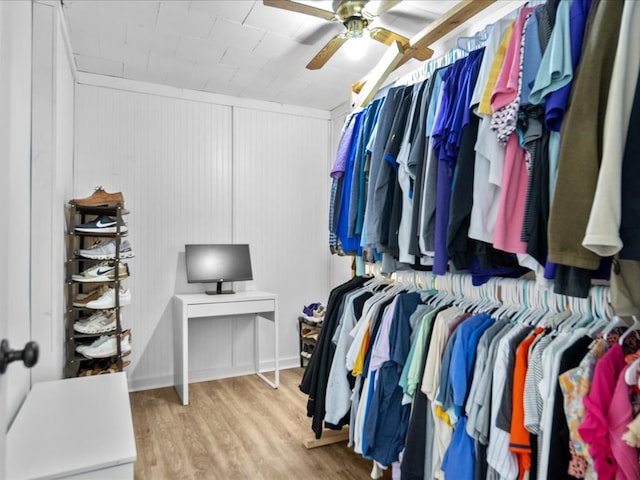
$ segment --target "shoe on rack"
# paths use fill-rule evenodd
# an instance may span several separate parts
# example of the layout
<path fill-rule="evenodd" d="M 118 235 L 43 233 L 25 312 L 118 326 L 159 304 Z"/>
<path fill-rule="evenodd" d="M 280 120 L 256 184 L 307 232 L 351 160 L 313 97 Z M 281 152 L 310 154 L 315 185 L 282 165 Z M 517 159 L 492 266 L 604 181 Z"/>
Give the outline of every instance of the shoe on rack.
<path fill-rule="evenodd" d="M 106 285 L 101 285 L 87 293 L 78 293 L 74 299 L 73 306 L 78 307 L 85 307 L 87 303 L 93 300 L 97 300 L 99 298 L 110 288 Z"/>
<path fill-rule="evenodd" d="M 319 303 L 313 303 L 307 306 L 304 306 L 303 310 L 303 314 L 307 316 L 312 316 L 315 310 L 319 308 L 321 304 Z"/>
<path fill-rule="evenodd" d="M 307 326 L 303 326 L 301 332 L 301 336 L 305 338 L 317 339 L 320 332 L 320 329 L 317 327 Z"/>
<path fill-rule="evenodd" d="M 105 370 L 100 371 L 99 374 L 106 374 L 119 372 L 120 370 L 118 366 L 117 361 L 113 362 L 112 362 L 110 366 Z M 123 369 L 129 366 L 131 362 L 129 361 L 123 361 L 122 363 L 122 367 Z"/>
<path fill-rule="evenodd" d="M 92 266 L 79 274 L 72 274 L 72 280 L 80 282 L 107 282 L 115 280 L 116 266 L 111 264 L 109 262 L 105 261 Z M 124 263 L 118 263 L 118 279 L 125 279 L 128 275 L 128 266 Z"/>
<path fill-rule="evenodd" d="M 74 323 L 74 330 L 80 333 L 87 334 L 107 333 L 116 329 L 116 316 L 114 310 L 106 310 L 102 311 L 98 311 L 86 319 L 79 320 Z"/>
<path fill-rule="evenodd" d="M 304 319 L 309 323 L 313 324 L 320 327 L 323 323 L 325 311 L 325 307 L 320 304 L 317 309 L 313 311 L 312 315 L 303 315 Z"/>
<path fill-rule="evenodd" d="M 98 234 L 111 233 L 117 233 L 118 229 L 118 222 L 107 215 L 103 215 L 89 222 L 75 226 L 75 231 L 85 233 L 94 233 Z M 119 229 L 120 234 L 127 232 L 127 226 L 126 222 L 121 222 Z"/>
<path fill-rule="evenodd" d="M 115 288 L 109 288 L 104 294 L 97 299 L 89 302 L 84 306 L 87 308 L 101 310 L 115 308 Z M 129 305 L 131 302 L 131 293 L 129 289 L 120 286 L 119 295 L 119 306 L 122 307 Z"/>
<path fill-rule="evenodd" d="M 79 249 L 76 253 L 76 255 L 81 257 L 98 260 L 103 260 L 114 259 L 116 255 L 116 239 L 112 239 L 106 242 L 97 244 L 87 249 Z M 128 240 L 123 238 L 120 242 L 119 253 L 119 258 L 121 259 L 134 257 L 134 254 Z"/>
<path fill-rule="evenodd" d="M 99 206 L 114 207 L 118 205 L 124 206 L 124 200 L 122 192 L 109 193 L 104 190 L 102 186 L 98 186 L 92 195 L 88 197 L 76 199 L 73 199 L 68 203 L 80 206 L 92 206 L 96 207 Z"/>
<path fill-rule="evenodd" d="M 80 345 L 75 348 L 77 352 L 88 358 L 107 358 L 117 355 L 117 335 L 107 336 L 106 335 L 100 337 L 90 345 Z M 121 341 L 120 345 L 121 349 L 121 354 L 123 355 L 131 352 L 130 335 L 131 337 L 130 331 L 128 330 L 121 334 Z"/>
<path fill-rule="evenodd" d="M 110 337 L 105 335 L 101 336 L 92 343 L 90 344 L 80 344 L 76 345 L 76 352 L 83 354 L 84 351 L 88 348 L 92 347 L 96 348 L 102 343 L 107 341 Z"/>

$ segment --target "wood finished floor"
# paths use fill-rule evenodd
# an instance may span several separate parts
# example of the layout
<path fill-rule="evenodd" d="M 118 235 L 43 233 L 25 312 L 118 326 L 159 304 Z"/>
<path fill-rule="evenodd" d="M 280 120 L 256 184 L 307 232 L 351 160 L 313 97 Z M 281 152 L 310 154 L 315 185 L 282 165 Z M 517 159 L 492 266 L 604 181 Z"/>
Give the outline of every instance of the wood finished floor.
<path fill-rule="evenodd" d="M 306 396 L 297 389 L 304 370 L 298 368 L 280 371 L 280 389 L 273 390 L 255 375 L 190 384 L 190 405 L 182 406 L 174 388 L 166 388 L 130 393 L 138 457 L 135 467 L 135 480 L 209 479 L 214 480 L 254 479 L 259 480 L 317 479 L 364 480 L 370 478 L 371 462 L 354 453 L 344 442 L 306 450 L 303 441 L 314 437 L 310 427 L 311 419 L 306 416 Z M 392 474 L 387 470 L 383 478 L 390 479 Z"/>

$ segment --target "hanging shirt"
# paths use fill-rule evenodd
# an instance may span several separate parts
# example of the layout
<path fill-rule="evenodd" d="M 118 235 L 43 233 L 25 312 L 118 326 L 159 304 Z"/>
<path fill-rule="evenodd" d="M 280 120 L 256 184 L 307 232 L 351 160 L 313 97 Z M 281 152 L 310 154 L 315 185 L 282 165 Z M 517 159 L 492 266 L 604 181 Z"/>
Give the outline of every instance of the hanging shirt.
<path fill-rule="evenodd" d="M 467 431 L 470 436 L 477 440 L 479 439 L 479 424 L 476 428 L 478 418 L 479 407 L 484 403 L 483 392 L 481 392 L 483 378 L 487 369 L 493 369 L 493 365 L 491 361 L 495 352 L 495 347 L 492 351 L 489 347 L 497 341 L 510 330 L 511 326 L 504 321 L 498 319 L 494 325 L 485 331 L 479 340 L 476 352 L 476 361 L 474 367 L 473 377 L 468 397 L 465 406 L 465 415 L 468 417 L 467 422 Z"/>
<path fill-rule="evenodd" d="M 629 445 L 622 438 L 627 430 L 627 426 L 634 418 L 634 409 L 631 402 L 631 397 L 634 391 L 634 387 L 628 385 L 625 381 L 625 371 L 631 366 L 626 366 L 618 377 L 613 394 L 610 405 L 607 412 L 607 420 L 612 454 L 618 470 L 617 478 L 634 479 L 640 478 L 640 467 L 637 448 Z"/>
<path fill-rule="evenodd" d="M 362 132 L 361 126 L 364 115 L 364 110 L 355 114 L 354 133 L 348 154 L 341 186 L 342 190 L 340 196 L 341 200 L 337 215 L 338 220 L 336 232 L 341 247 L 344 252 L 353 253 L 357 253 L 360 247 L 360 241 L 359 237 L 349 235 L 349 228 L 350 192 L 353 179 L 353 167 Z"/>
<path fill-rule="evenodd" d="M 359 290 L 346 296 L 344 301 L 346 306 L 334 335 L 333 340 L 335 347 L 334 360 L 331 367 L 327 382 L 325 405 L 325 422 L 337 425 L 345 415 L 349 412 L 350 406 L 351 387 L 348 380 L 348 372 L 344 360 L 352 339 L 349 333 L 354 327 L 357 321 L 354 305 L 355 298 L 366 299 L 372 296 L 372 292 Z M 364 309 L 371 305 L 365 303 Z"/>
<path fill-rule="evenodd" d="M 578 430 L 581 436 L 589 446 L 589 451 L 594 461 L 594 467 L 599 478 L 605 479 L 613 478 L 617 469 L 612 453 L 608 431 L 607 412 L 611 406 L 611 402 L 618 377 L 625 367 L 624 354 L 621 346 L 616 344 L 612 346 L 609 350 L 596 365 L 590 393 L 584 399 L 586 413 L 584 421 Z"/>
<path fill-rule="evenodd" d="M 591 5 L 593 0 L 572 0 L 569 12 L 569 24 L 570 46 L 572 72 L 571 79 L 564 85 L 556 90 L 551 91 L 548 95 L 546 101 L 545 123 L 549 129 L 559 132 L 561 127 L 568 103 L 575 71 L 581 56 L 585 30 L 588 16 Z"/>
<path fill-rule="evenodd" d="M 399 261 L 402 263 L 414 264 L 414 257 L 409 252 L 411 228 L 411 222 L 413 207 L 413 197 L 411 172 L 409 166 L 409 157 L 412 146 L 410 142 L 412 132 L 416 124 L 419 120 L 416 116 L 416 111 L 419 107 L 426 83 L 422 82 L 413 86 L 411 103 L 408 114 L 408 123 L 406 127 L 404 137 L 396 161 L 398 168 L 397 175 L 398 183 L 402 191 L 402 212 L 398 231 Z"/>
<path fill-rule="evenodd" d="M 473 87 L 484 51 L 480 49 L 470 53 L 468 57 L 459 61 L 448 71 L 449 75 L 445 77 L 443 89 L 445 93 L 443 97 L 443 105 L 433 130 L 434 146 L 439 158 L 436 195 L 437 195 L 436 210 L 435 253 L 433 271 L 437 274 L 443 274 L 447 271 L 448 259 L 447 237 L 451 196 L 451 187 L 462 136 L 463 129 L 468 125 L 470 112 L 468 106 L 473 91 Z"/>
<path fill-rule="evenodd" d="M 366 194 L 367 184 L 367 176 L 366 172 L 370 155 L 367 147 L 371 139 L 373 128 L 375 124 L 382 99 L 376 99 L 366 107 L 362 124 L 362 134 L 360 138 L 353 168 L 354 170 L 354 176 L 350 193 L 350 200 L 349 223 L 348 231 L 350 236 L 359 236 L 362 232 L 362 223 L 365 205 L 364 199 Z"/>
<path fill-rule="evenodd" d="M 398 383 L 401 371 L 410 349 L 410 328 L 409 319 L 420 301 L 420 297 L 418 293 L 399 294 L 394 302 L 396 306 L 391 321 L 382 325 L 373 347 L 370 369 L 377 372 L 377 384 L 370 402 L 364 425 L 365 448 L 363 450 L 364 455 L 375 460 L 385 466 L 397 461 L 403 446 L 409 419 L 410 406 L 401 404 L 403 392 Z"/>
<path fill-rule="evenodd" d="M 556 14 L 556 21 L 548 45 L 544 52 L 538 72 L 529 97 L 530 104 L 544 104 L 545 98 L 551 92 L 559 89 L 571 81 L 573 77 L 573 68 L 571 56 L 570 11 L 571 5 L 574 0 L 564 0 L 559 2 Z"/>
<path fill-rule="evenodd" d="M 348 117 L 342 130 L 335 161 L 330 174 L 332 181 L 330 197 L 329 224 L 330 246 L 334 252 L 337 249 L 338 243 L 336 232 L 340 211 L 343 178 L 348 160 L 348 157 L 356 132 L 355 128 L 356 124 L 356 116 L 355 114 Z"/>
<path fill-rule="evenodd" d="M 467 420 L 463 413 L 464 404 L 472 382 L 472 376 L 476 355 L 476 348 L 483 333 L 495 322 L 488 314 L 482 313 L 468 319 L 457 329 L 458 337 L 453 349 L 449 377 L 449 384 L 452 390 L 453 402 L 453 412 L 448 412 L 456 421 L 452 440 L 442 461 L 442 469 L 445 473 L 445 478 L 454 478 L 458 479 L 473 478 L 475 467 L 475 450 L 473 438 L 467 434 L 466 427 Z"/>
<path fill-rule="evenodd" d="M 448 69 L 441 69 L 434 73 L 434 88 L 427 116 L 427 121 L 426 134 L 428 138 L 426 148 L 426 163 L 424 167 L 423 191 L 422 193 L 421 214 L 419 230 L 419 243 L 421 251 L 423 255 L 432 255 L 435 247 L 435 225 L 437 170 L 437 166 L 438 162 L 433 140 L 432 135 L 436 115 L 442 103 L 443 92 L 442 87 L 445 74 Z"/>
<path fill-rule="evenodd" d="M 518 464 L 515 456 L 509 449 L 509 433 L 497 426 L 500 402 L 505 388 L 512 389 L 512 385 L 506 385 L 505 381 L 509 365 L 507 364 L 509 356 L 511 340 L 522 341 L 528 334 L 531 328 L 520 325 L 516 325 L 507 335 L 500 340 L 494 366 L 491 402 L 492 408 L 491 415 L 490 440 L 487 452 L 487 463 L 503 477 L 514 478 L 518 475 Z"/>
<path fill-rule="evenodd" d="M 478 107 L 478 114 L 489 115 L 493 113 L 491 106 L 491 96 L 504 63 L 508 45 L 510 44 L 513 31 L 514 21 L 507 28 L 503 35 L 500 43 L 493 60 L 484 91 L 480 100 Z"/>
<path fill-rule="evenodd" d="M 524 391 L 526 374 L 528 367 L 528 359 L 529 349 L 536 338 L 544 332 L 544 328 L 538 327 L 523 341 L 518 345 L 515 356 L 513 375 L 512 404 L 513 411 L 511 420 L 510 431 L 510 440 L 509 449 L 517 455 L 520 473 L 519 478 L 522 479 L 524 472 L 531 470 L 531 456 L 530 433 L 525 429 L 524 420 Z"/>
<path fill-rule="evenodd" d="M 313 416 L 312 427 L 317 439 L 321 437 L 325 410 L 325 397 L 327 380 L 333 358 L 333 350 L 331 342 L 338 321 L 342 299 L 348 292 L 360 287 L 368 280 L 362 277 L 356 277 L 333 289 L 330 294 L 327 304 L 322 331 L 314 348 L 314 353 L 305 371 L 300 386 L 300 390 L 308 395 L 307 410 L 308 416 Z"/>
<path fill-rule="evenodd" d="M 597 270 L 601 259 L 582 245 L 596 186 L 600 159 L 602 155 L 602 137 L 600 127 L 603 124 L 618 36 L 624 2 L 601 1 L 597 5 L 585 43 L 580 67 L 573 86 L 572 101 L 564 122 L 558 162 L 558 173 L 549 222 L 549 259 L 555 263 L 587 269 Z"/>
<path fill-rule="evenodd" d="M 434 323 L 431 340 L 425 366 L 421 390 L 427 397 L 433 406 L 428 414 L 434 419 L 435 435 L 434 460 L 432 466 L 433 470 L 428 475 L 440 476 L 440 467 L 442 455 L 446 449 L 448 442 L 447 435 L 450 430 L 442 418 L 436 416 L 436 409 L 435 400 L 439 389 L 442 366 L 442 359 L 450 334 L 448 325 L 454 323 L 457 318 L 461 316 L 462 311 L 457 307 L 451 307 L 438 313 Z"/>
<path fill-rule="evenodd" d="M 393 123 L 396 110 L 403 97 L 403 87 L 396 87 L 389 90 L 380 109 L 375 128 L 375 139 L 372 147 L 370 160 L 369 175 L 366 203 L 366 210 L 364 215 L 361 242 L 361 247 L 374 246 L 377 242 L 379 237 L 375 225 L 375 221 L 381 213 L 376 210 L 376 206 L 373 201 L 374 197 L 374 188 L 378 173 L 382 164 L 386 142 Z"/>
<path fill-rule="evenodd" d="M 515 122 L 512 129 L 508 128 L 509 122 L 509 110 L 515 106 L 516 112 L 520 93 L 522 65 L 523 33 L 528 18 L 532 12 L 534 8 L 523 8 L 519 14 L 513 29 L 513 33 L 505 57 L 505 62 L 500 74 L 491 98 L 491 107 L 494 112 L 494 120 L 499 111 L 504 111 L 507 116 L 499 133 L 504 134 L 511 130 L 506 142 L 505 161 L 502 177 L 500 197 L 494 232 L 493 244 L 495 248 L 511 253 L 526 253 L 526 244 L 520 240 L 524 215 L 524 207 L 528 177 L 526 169 L 525 152 L 520 145 L 519 140 L 513 133 L 515 129 Z"/>
<path fill-rule="evenodd" d="M 410 403 L 414 396 L 417 386 L 420 382 L 422 375 L 418 376 L 421 372 L 425 357 L 424 353 L 427 346 L 426 341 L 428 333 L 431 331 L 431 326 L 439 309 L 433 309 L 429 306 L 425 306 L 419 305 L 417 311 L 420 311 L 420 320 L 416 335 L 412 342 L 410 351 L 407 359 L 407 363 L 404 365 L 399 384 L 403 389 L 404 396 L 403 403 Z"/>
<path fill-rule="evenodd" d="M 640 22 L 640 5 L 634 1 L 627 1 L 624 6 L 618 43 L 611 79 L 604 123 L 603 140 L 603 151 L 593 203 L 582 245 L 599 256 L 611 256 L 619 252 L 624 245 L 620 234 L 622 199 L 623 159 L 626 155 L 625 145 L 637 143 L 633 139 L 638 133 L 637 121 L 630 122 L 632 108 L 638 109 L 637 118 L 640 118 L 640 90 L 637 86 L 640 69 L 640 31 L 637 27 Z M 628 186 L 634 185 L 637 179 L 631 178 Z M 629 152 L 630 158 L 637 158 L 633 153 Z M 634 131 L 629 132 L 630 123 Z M 631 141 L 627 140 L 631 132 Z M 633 103 L 628 100 L 634 98 Z"/>
<path fill-rule="evenodd" d="M 372 203 L 370 205 L 377 214 L 372 220 L 373 230 L 373 245 L 379 252 L 390 252 L 390 243 L 393 237 L 397 240 L 397 232 L 391 228 L 392 217 L 394 213 L 394 200 L 397 184 L 397 169 L 396 158 L 399 151 L 406 124 L 407 114 L 411 100 L 411 88 L 405 87 L 402 91 L 402 97 L 394 113 L 394 119 L 386 142 L 382 161 L 375 181 L 371 181 L 370 186 L 373 191 Z"/>

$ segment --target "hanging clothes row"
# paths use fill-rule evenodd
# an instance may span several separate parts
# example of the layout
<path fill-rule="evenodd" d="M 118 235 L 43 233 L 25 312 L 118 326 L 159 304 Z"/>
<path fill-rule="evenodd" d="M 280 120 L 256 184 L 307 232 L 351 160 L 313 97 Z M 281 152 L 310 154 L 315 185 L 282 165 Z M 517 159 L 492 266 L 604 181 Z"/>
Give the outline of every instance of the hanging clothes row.
<path fill-rule="evenodd" d="M 312 427 L 319 439 L 323 427 L 337 429 L 349 424 L 349 446 L 366 458 L 373 459 L 377 468 L 393 468 L 393 478 L 406 480 L 429 479 L 485 479 L 640 478 L 638 439 L 640 331 L 640 319 L 630 326 L 618 317 L 610 321 L 607 308 L 608 287 L 596 287 L 589 299 L 561 297 L 535 287 L 535 282 L 495 278 L 476 288 L 468 275 L 449 275 L 434 279 L 433 288 L 423 289 L 433 278 L 422 276 L 406 284 L 379 277 L 357 277 L 332 290 L 318 346 L 322 349 L 311 358 L 300 388 L 309 395 L 308 414 L 313 417 Z"/>
<path fill-rule="evenodd" d="M 640 169 L 633 160 L 640 151 L 640 30 L 632 27 L 640 22 L 640 4 L 633 0 L 614 2 L 598 0 L 550 0 L 545 3 L 521 8 L 515 17 L 496 21 L 482 46 L 443 68 L 421 70 L 429 77 L 416 84 L 394 86 L 364 109 L 351 114 L 345 123 L 331 174 L 330 245 L 333 253 L 355 255 L 360 275 L 365 262 L 381 262 L 385 273 L 408 267 L 443 274 L 447 271 L 471 272 L 479 285 L 492 276 L 518 276 L 532 270 L 540 283 L 552 283 L 557 293 L 586 298 L 593 279 L 611 279 L 616 313 L 640 315 L 640 234 L 634 222 L 640 212 L 635 187 L 640 180 Z"/>

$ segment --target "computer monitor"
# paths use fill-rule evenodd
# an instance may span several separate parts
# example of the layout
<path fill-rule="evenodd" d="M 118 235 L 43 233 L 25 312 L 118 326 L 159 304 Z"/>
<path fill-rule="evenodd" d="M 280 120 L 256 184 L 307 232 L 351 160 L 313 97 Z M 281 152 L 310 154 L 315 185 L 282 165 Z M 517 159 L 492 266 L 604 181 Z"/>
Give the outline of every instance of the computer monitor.
<path fill-rule="evenodd" d="M 249 244 L 186 244 L 185 249 L 185 255 L 187 279 L 187 283 L 216 283 L 216 289 L 205 291 L 209 295 L 226 293 L 229 294 L 234 293 L 233 290 L 222 290 L 222 282 L 228 282 L 253 280 Z"/>

